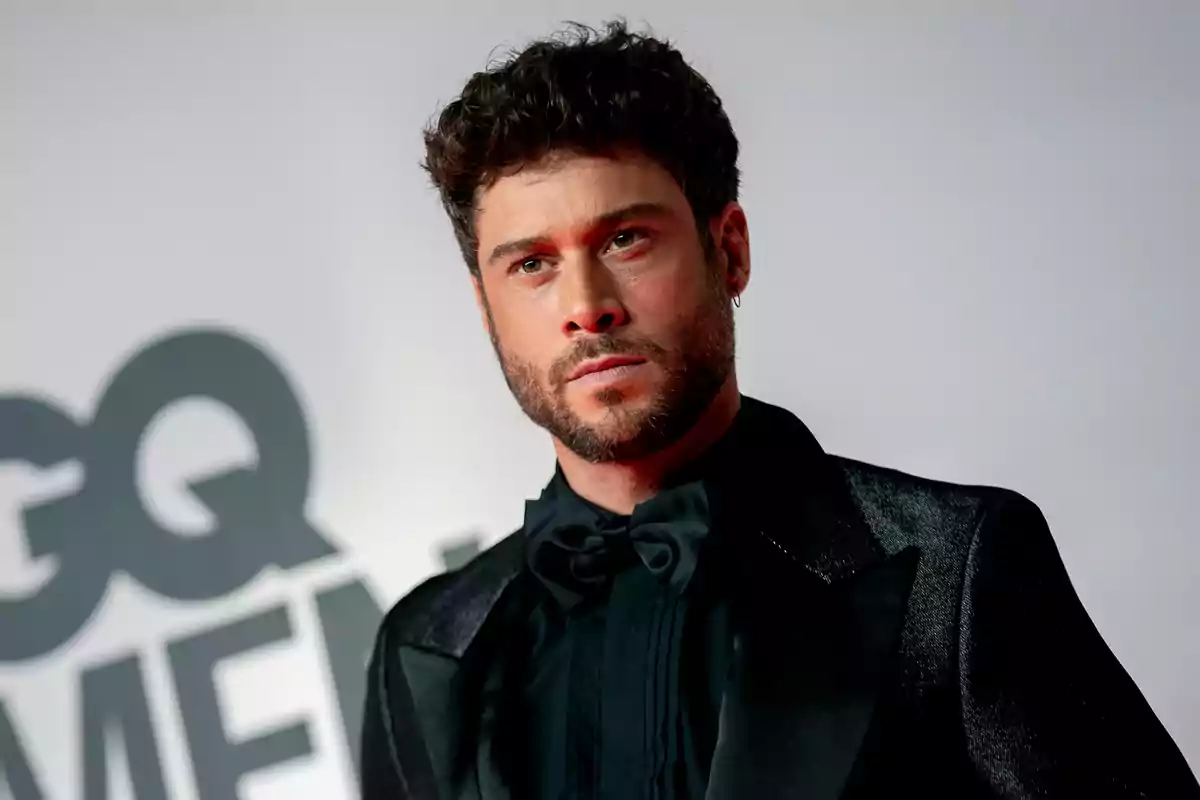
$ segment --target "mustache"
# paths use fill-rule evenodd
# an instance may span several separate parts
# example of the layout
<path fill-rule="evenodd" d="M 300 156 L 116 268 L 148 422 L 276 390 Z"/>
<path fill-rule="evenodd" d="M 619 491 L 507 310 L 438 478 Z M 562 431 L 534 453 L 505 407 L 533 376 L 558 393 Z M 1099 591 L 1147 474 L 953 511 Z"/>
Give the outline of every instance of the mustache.
<path fill-rule="evenodd" d="M 665 350 L 660 346 L 648 340 L 623 338 L 607 334 L 602 334 L 577 340 L 568 352 L 554 361 L 550 368 L 548 376 L 552 385 L 560 386 L 565 384 L 567 378 L 582 362 L 604 356 L 621 355 L 637 356 L 651 360 L 664 354 Z"/>

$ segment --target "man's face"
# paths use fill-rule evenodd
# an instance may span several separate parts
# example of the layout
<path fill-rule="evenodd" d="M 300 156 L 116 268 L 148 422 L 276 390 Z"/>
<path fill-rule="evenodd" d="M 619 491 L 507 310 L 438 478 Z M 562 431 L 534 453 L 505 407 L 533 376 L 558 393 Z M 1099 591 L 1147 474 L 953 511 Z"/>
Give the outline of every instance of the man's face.
<path fill-rule="evenodd" d="M 526 414 L 579 456 L 592 462 L 637 460 L 672 444 L 693 427 L 733 371 L 734 337 L 726 255 L 717 248 L 706 254 L 690 205 L 672 175 L 652 161 L 640 156 L 603 157 L 561 154 L 500 179 L 481 193 L 476 220 L 480 267 L 477 294 L 508 385 Z M 713 230 L 718 244 L 722 238 L 720 221 Z M 743 234 L 745 217 L 735 208 Z"/>

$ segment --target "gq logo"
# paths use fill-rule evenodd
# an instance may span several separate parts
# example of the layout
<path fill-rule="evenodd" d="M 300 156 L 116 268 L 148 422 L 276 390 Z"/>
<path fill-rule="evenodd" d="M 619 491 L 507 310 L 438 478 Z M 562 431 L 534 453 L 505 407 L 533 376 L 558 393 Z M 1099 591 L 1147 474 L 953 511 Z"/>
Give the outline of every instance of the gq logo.
<path fill-rule="evenodd" d="M 79 423 L 46 400 L 18 396 L 0 397 L 0 462 L 20 460 L 44 469 L 77 457 L 84 465 L 85 483 L 76 494 L 23 509 L 23 526 L 32 557 L 57 556 L 58 570 L 32 598 L 0 600 L 0 662 L 19 661 L 47 654 L 70 640 L 97 610 L 113 573 L 120 569 L 160 596 L 183 601 L 212 600 L 235 591 L 271 564 L 288 569 L 337 552 L 305 521 L 303 512 L 309 480 L 310 458 L 304 415 L 284 376 L 265 354 L 244 340 L 216 331 L 193 331 L 157 341 L 138 353 L 108 384 L 90 422 Z M 260 458 L 253 470 L 233 470 L 189 485 L 193 493 L 215 513 L 219 524 L 206 536 L 182 537 L 160 527 L 144 509 L 135 481 L 136 456 L 143 434 L 155 417 L 176 401 L 197 396 L 212 398 L 236 412 L 254 435 Z"/>
<path fill-rule="evenodd" d="M 337 549 L 307 522 L 304 510 L 311 469 L 308 435 L 303 412 L 285 376 L 266 354 L 244 339 L 218 330 L 188 330 L 157 340 L 139 352 L 110 380 L 90 420 L 77 421 L 50 400 L 29 396 L 0 396 L 0 462 L 23 462 L 44 469 L 77 458 L 84 467 L 84 483 L 76 492 L 21 509 L 21 523 L 31 557 L 55 557 L 56 572 L 37 592 L 25 597 L 0 597 L 0 665 L 49 656 L 70 642 L 99 610 L 111 578 L 121 571 L 162 597 L 192 602 L 216 600 L 240 588 L 269 566 L 286 570 L 337 554 Z M 197 793 L 201 800 L 235 799 L 242 775 L 313 753 L 308 723 L 298 722 L 245 741 L 229 741 L 213 674 L 220 662 L 242 653 L 293 638 L 292 607 L 282 604 L 164 644 Z M 181 536 L 160 526 L 144 507 L 136 485 L 136 458 L 147 428 L 168 406 L 189 397 L 210 397 L 238 415 L 252 434 L 259 454 L 255 467 L 232 469 L 188 484 L 191 491 L 214 513 L 217 525 L 204 536 Z M 79 788 L 69 796 L 107 799 L 112 757 L 107 733 L 119 729 L 134 795 L 141 800 L 167 800 L 167 786 L 140 652 L 80 670 Z M 381 612 L 360 580 L 314 591 L 311 599 L 320 629 L 331 692 L 328 702 L 341 714 L 344 757 L 355 766 L 367 658 Z M 42 800 L 46 795 L 31 764 L 18 722 L 0 696 L 0 784 L 17 800 Z"/>

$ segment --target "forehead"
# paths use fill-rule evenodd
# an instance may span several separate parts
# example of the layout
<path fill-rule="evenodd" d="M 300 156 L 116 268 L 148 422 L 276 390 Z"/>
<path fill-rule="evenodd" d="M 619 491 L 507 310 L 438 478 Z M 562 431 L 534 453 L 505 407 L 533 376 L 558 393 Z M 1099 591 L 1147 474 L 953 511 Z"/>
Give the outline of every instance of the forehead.
<path fill-rule="evenodd" d="M 566 234 L 611 211 L 640 203 L 652 203 L 667 207 L 681 216 L 690 216 L 690 207 L 684 194 L 670 173 L 653 160 L 641 155 L 598 156 L 573 154 L 556 156 L 524 167 L 518 172 L 503 177 L 481 192 L 477 205 L 476 231 L 481 253 L 490 244 L 516 238 Z"/>

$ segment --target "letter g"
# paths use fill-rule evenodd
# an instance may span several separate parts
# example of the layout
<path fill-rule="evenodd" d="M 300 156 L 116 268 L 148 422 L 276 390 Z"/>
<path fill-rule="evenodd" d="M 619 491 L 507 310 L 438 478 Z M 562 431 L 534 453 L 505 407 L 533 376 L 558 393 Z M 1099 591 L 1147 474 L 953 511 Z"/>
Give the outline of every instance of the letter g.
<path fill-rule="evenodd" d="M 61 504 L 59 498 L 22 509 L 22 522 L 31 557 L 57 556 L 59 562 L 54 575 L 35 595 L 19 599 L 0 598 L 0 662 L 20 661 L 48 653 L 67 641 L 84 626 L 101 602 L 112 570 L 111 549 L 80 520 Z M 38 398 L 3 395 L 0 399 L 0 462 L 18 461 L 45 469 L 80 456 L 86 431 L 58 407 Z"/>

